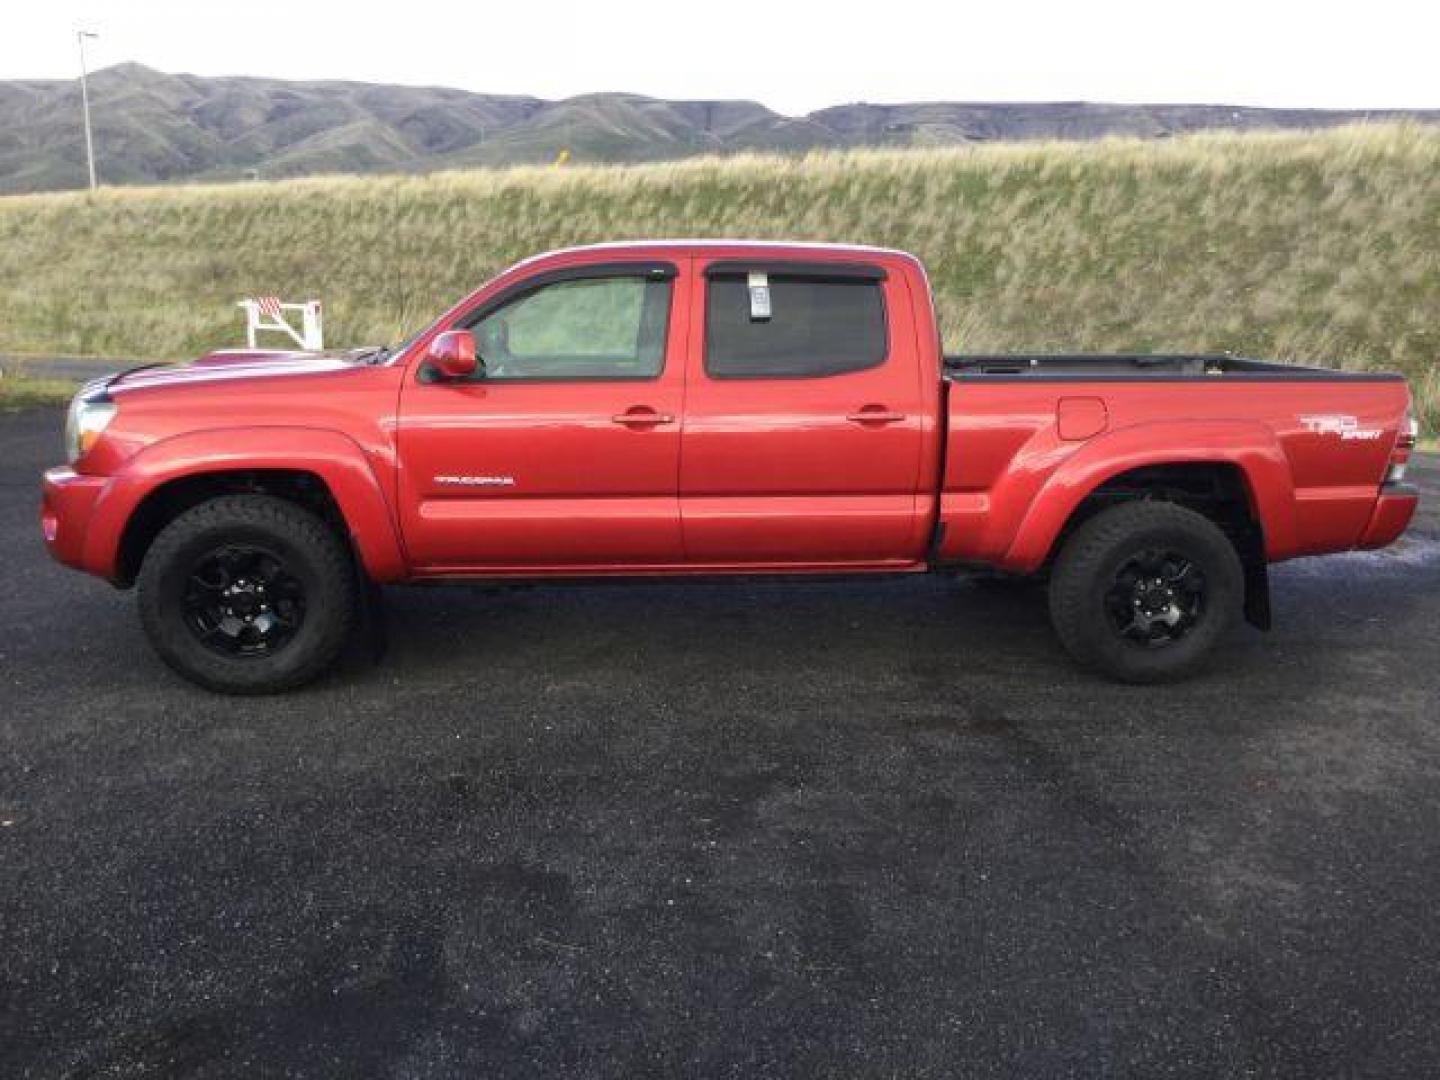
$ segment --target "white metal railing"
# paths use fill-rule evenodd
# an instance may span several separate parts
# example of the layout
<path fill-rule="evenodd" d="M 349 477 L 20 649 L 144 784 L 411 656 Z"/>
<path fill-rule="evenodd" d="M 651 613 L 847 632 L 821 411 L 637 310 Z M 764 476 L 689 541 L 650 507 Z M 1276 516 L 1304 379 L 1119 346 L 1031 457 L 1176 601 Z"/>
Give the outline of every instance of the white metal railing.
<path fill-rule="evenodd" d="M 321 301 L 309 300 L 302 303 L 284 303 L 275 297 L 257 297 L 239 301 L 237 305 L 246 312 L 246 347 L 253 349 L 257 347 L 257 332 L 276 332 L 286 334 L 301 350 L 318 351 L 323 350 L 323 323 Z M 299 329 L 292 323 L 286 313 L 299 314 Z"/>

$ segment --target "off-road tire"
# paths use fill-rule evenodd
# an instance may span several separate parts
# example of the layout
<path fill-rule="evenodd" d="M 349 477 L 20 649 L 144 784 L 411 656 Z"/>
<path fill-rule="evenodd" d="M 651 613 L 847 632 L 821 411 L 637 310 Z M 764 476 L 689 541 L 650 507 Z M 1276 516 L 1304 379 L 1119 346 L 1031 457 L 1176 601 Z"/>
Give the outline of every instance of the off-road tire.
<path fill-rule="evenodd" d="M 355 564 L 342 537 L 319 516 L 296 504 L 264 495 L 243 494 L 217 497 L 180 514 L 159 533 L 145 555 L 137 582 L 139 614 L 145 633 L 161 658 L 180 675 L 210 690 L 230 694 L 264 694 L 293 689 L 313 680 L 335 662 L 353 633 L 359 616 L 359 583 Z M 184 599 L 192 569 L 206 554 L 229 545 L 256 545 L 275 554 L 304 589 L 304 617 L 292 638 L 268 655 L 222 656 L 202 642 L 188 622 Z"/>
<path fill-rule="evenodd" d="M 1239 621 L 1243 609 L 1245 581 L 1242 563 L 1232 542 L 1214 522 L 1199 513 L 1168 502 L 1138 501 L 1107 508 L 1089 519 L 1069 537 L 1054 564 L 1049 589 L 1050 617 L 1064 647 L 1082 665 L 1126 683 L 1154 683 L 1180 680 L 1202 669 L 1225 634 Z M 1112 619 L 1106 601 L 1123 566 L 1139 552 L 1158 549 L 1174 551 L 1190 559 L 1203 577 L 1203 609 L 1185 636 L 1157 647 L 1144 645 L 1125 636 Z"/>

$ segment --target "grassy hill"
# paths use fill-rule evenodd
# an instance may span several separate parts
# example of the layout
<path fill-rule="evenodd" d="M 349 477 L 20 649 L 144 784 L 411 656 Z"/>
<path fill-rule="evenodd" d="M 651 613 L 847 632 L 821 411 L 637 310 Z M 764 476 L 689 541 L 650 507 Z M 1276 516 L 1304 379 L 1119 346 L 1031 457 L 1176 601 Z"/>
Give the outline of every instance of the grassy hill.
<path fill-rule="evenodd" d="M 0 349 L 182 358 L 240 338 L 236 298 L 262 293 L 325 300 L 329 342 L 340 345 L 396 340 L 514 259 L 548 248 L 607 239 L 670 236 L 796 238 L 895 245 L 918 253 L 931 269 L 950 350 L 1222 350 L 1353 368 L 1396 367 L 1409 372 L 1426 398 L 1430 431 L 1440 422 L 1440 129 L 1385 124 L 1309 134 L 1202 134 L 1169 140 L 1023 144 L 940 150 L 819 152 L 802 157 L 746 156 L 655 165 L 455 171 L 441 174 L 122 190 L 0 198 Z"/>
<path fill-rule="evenodd" d="M 750 101 L 671 101 L 624 93 L 596 93 L 558 101 L 430 87 L 169 74 L 129 62 L 100 70 L 89 80 L 100 176 L 107 184 L 287 177 L 333 173 L 389 172 L 550 162 L 564 149 L 575 162 L 625 163 L 755 151 L 797 153 L 819 148 L 926 147 L 1034 138 L 1165 137 L 1201 129 L 1321 128 L 1354 121 L 1404 117 L 1440 123 L 1440 111 L 1285 110 L 1212 105 L 1052 103 L 991 103 L 847 104 L 792 119 Z M 0 83 L 0 193 L 80 188 L 87 182 L 77 80 L 20 80 Z"/>

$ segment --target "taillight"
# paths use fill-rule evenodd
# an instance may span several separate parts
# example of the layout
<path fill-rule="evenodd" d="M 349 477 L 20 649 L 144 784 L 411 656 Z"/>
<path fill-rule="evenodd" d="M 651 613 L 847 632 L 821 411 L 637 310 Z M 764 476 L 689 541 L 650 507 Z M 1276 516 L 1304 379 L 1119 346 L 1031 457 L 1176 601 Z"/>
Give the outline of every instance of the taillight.
<path fill-rule="evenodd" d="M 1386 483 L 1398 483 L 1403 481 L 1411 454 L 1418 442 L 1419 428 L 1418 420 L 1407 413 L 1396 440 L 1385 479 Z"/>

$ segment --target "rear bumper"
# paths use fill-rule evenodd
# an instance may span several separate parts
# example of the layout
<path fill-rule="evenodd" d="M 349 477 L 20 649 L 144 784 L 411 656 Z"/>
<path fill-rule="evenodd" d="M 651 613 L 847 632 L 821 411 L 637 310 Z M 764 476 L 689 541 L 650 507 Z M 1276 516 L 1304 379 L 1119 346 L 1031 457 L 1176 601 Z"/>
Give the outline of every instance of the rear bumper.
<path fill-rule="evenodd" d="M 109 478 L 79 474 L 67 466 L 49 469 L 44 475 L 42 487 L 41 525 L 44 538 L 51 555 L 64 565 L 104 575 L 105 571 L 87 564 L 85 557 L 86 540 L 96 503 Z"/>
<path fill-rule="evenodd" d="M 1410 484 L 1384 484 L 1369 521 L 1359 540 L 1358 547 L 1366 550 L 1384 547 L 1395 541 L 1408 526 L 1418 505 L 1418 489 Z"/>

